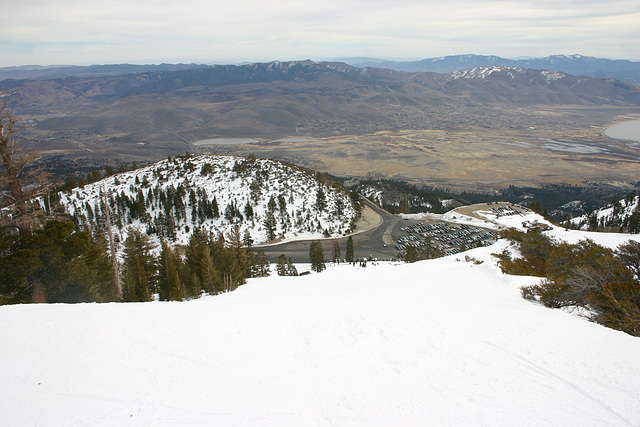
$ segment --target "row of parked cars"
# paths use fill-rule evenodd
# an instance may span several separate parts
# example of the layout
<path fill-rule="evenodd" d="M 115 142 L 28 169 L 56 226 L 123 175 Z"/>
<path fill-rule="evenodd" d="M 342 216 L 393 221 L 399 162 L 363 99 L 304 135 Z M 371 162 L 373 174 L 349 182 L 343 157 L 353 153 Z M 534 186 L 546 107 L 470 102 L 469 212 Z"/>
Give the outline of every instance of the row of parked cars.
<path fill-rule="evenodd" d="M 498 237 L 498 232 L 464 224 L 454 224 L 443 222 L 429 224 L 417 224 L 401 228 L 407 234 L 397 240 L 396 250 L 405 251 L 408 245 L 418 248 L 429 245 L 438 249 L 445 255 L 455 254 L 466 248 L 481 246 L 487 246 L 494 243 Z"/>
<path fill-rule="evenodd" d="M 507 205 L 492 207 L 492 212 L 499 218 L 505 216 L 524 214 L 531 212 L 529 208 L 516 204 Z"/>

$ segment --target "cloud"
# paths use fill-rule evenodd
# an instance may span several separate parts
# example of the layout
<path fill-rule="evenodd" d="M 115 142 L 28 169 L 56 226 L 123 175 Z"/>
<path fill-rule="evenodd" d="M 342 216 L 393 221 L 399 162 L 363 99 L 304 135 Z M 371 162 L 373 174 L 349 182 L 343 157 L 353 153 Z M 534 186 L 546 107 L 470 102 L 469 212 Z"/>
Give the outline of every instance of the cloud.
<path fill-rule="evenodd" d="M 556 53 L 579 53 L 596 56 L 640 58 L 639 48 L 633 46 L 639 35 L 640 5 L 637 1 L 617 0 L 606 2 L 587 0 L 568 0 L 558 4 L 556 0 L 500 1 L 450 0 L 446 1 L 402 0 L 341 0 L 307 1 L 275 0 L 268 2 L 253 0 L 214 2 L 199 0 L 170 1 L 160 0 L 86 0 L 79 2 L 64 0 L 25 0 L 12 6 L 12 17 L 0 27 L 1 66 L 34 63 L 163 62 L 168 60 L 197 58 L 205 62 L 313 58 L 340 56 L 359 56 L 363 53 L 387 57 L 425 57 L 459 53 L 490 53 L 504 56 L 541 55 Z"/>

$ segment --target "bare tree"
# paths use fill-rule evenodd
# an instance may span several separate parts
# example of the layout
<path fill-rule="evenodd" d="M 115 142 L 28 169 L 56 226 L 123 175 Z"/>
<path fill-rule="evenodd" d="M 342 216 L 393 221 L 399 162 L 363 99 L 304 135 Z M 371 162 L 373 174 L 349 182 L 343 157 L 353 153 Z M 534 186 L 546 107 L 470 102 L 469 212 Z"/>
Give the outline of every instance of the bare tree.
<path fill-rule="evenodd" d="M 18 147 L 16 139 L 14 135 L 25 128 L 25 126 L 18 126 L 18 121 L 14 114 L 9 110 L 7 102 L 3 101 L 0 105 L 0 187 L 2 191 L 3 207 L 10 207 L 12 224 L 16 227 L 21 234 L 31 234 L 36 219 L 29 209 L 29 201 L 43 192 L 47 187 L 48 174 L 40 169 L 29 168 L 28 172 L 25 168 L 32 165 L 38 158 L 38 152 Z M 3 191 L 8 188 L 9 192 Z"/>

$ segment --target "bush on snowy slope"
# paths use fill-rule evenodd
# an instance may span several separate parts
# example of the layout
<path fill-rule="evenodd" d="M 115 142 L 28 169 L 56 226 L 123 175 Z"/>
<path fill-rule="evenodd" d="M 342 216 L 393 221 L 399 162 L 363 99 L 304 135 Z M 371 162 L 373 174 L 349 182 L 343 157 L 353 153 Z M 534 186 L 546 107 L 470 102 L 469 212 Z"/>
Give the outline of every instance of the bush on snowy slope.
<path fill-rule="evenodd" d="M 151 236 L 158 244 L 161 239 L 174 244 L 186 244 L 195 229 L 226 235 L 238 224 L 243 234 L 257 244 L 304 234 L 317 237 L 343 236 L 351 230 L 360 210 L 359 201 L 340 184 L 327 176 L 277 161 L 227 156 L 184 156 L 166 160 L 138 170 L 117 174 L 61 195 L 60 202 L 77 223 L 98 233 L 104 228 L 106 215 L 105 200 L 111 211 L 111 222 L 120 243 L 126 239 L 129 228 L 133 227 Z"/>
<path fill-rule="evenodd" d="M 640 284 L 639 280 L 640 266 L 640 243 L 633 241 L 620 245 L 617 251 L 599 245 L 590 240 L 584 240 L 574 244 L 555 241 L 543 234 L 541 230 L 533 228 L 526 233 L 514 230 L 504 231 L 503 236 L 511 240 L 521 255 L 514 258 L 507 249 L 496 255 L 503 273 L 544 277 L 541 283 L 523 287 L 522 292 L 523 297 L 540 302 L 548 307 L 555 308 L 569 307 L 582 309 L 588 319 L 611 328 L 620 330 L 635 336 L 640 336 Z"/>

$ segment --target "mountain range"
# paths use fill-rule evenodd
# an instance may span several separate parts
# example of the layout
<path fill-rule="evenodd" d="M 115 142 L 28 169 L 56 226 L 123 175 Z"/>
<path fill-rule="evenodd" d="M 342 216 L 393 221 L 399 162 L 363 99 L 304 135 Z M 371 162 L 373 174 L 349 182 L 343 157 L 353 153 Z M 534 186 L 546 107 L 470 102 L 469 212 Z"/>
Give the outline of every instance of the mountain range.
<path fill-rule="evenodd" d="M 579 55 L 555 55 L 537 58 L 509 59 L 491 55 L 480 55 L 466 54 L 431 58 L 415 61 L 391 61 L 372 58 L 344 58 L 343 62 L 359 67 L 374 67 L 390 69 L 398 71 L 447 73 L 468 68 L 496 66 L 529 68 L 541 70 L 560 71 L 579 76 L 589 76 L 599 78 L 613 78 L 635 84 L 640 84 L 640 62 L 625 60 L 617 60 Z"/>
<path fill-rule="evenodd" d="M 558 138 L 575 141 L 589 140 L 588 144 L 603 144 L 607 151 L 629 158 L 628 146 L 611 147 L 611 141 L 595 133 L 606 125 L 636 113 L 640 104 L 640 87 L 618 80 L 575 76 L 564 72 L 500 66 L 478 67 L 441 74 L 430 72 L 404 72 L 378 68 L 360 68 L 337 62 L 285 61 L 253 64 L 202 66 L 193 68 L 89 77 L 75 76 L 44 80 L 1 80 L 0 91 L 28 127 L 17 136 L 42 153 L 43 159 L 64 172 L 84 161 L 92 170 L 102 162 L 156 161 L 177 154 L 212 152 L 219 154 L 255 154 L 261 157 L 276 158 L 343 176 L 360 176 L 381 171 L 388 176 L 423 177 L 406 171 L 407 160 L 425 157 L 425 137 L 410 138 L 420 146 L 409 152 L 401 148 L 407 141 L 402 134 L 393 141 L 375 136 L 380 132 L 439 131 L 454 144 L 470 135 L 459 132 L 475 132 L 490 143 L 510 131 L 509 138 Z M 362 136 L 386 146 L 364 149 L 362 144 L 346 140 L 329 148 L 313 138 Z M 202 145 L 201 141 L 216 138 L 253 138 L 255 143 L 246 145 L 242 153 L 233 145 Z M 384 154 L 398 166 L 372 168 L 371 162 L 352 175 L 353 164 L 364 159 L 376 160 Z M 447 147 L 439 144 L 432 166 L 449 159 L 436 154 Z M 494 165 L 488 164 L 490 174 L 477 174 L 494 181 Z M 447 165 L 446 170 L 458 169 L 457 165 Z M 534 167 L 536 176 L 545 168 Z M 508 179 L 521 177 L 509 172 Z M 293 136 L 295 141 L 281 141 Z"/>
<path fill-rule="evenodd" d="M 220 65 L 169 71 L 159 71 L 99 77 L 70 77 L 46 80 L 5 80 L 0 82 L 0 91 L 11 96 L 12 105 L 18 114 L 38 122 L 35 128 L 47 131 L 81 131 L 96 134 L 122 137 L 122 133 L 186 132 L 195 138 L 212 136 L 279 137 L 300 133 L 299 129 L 312 122 L 346 121 L 348 128 L 344 133 L 405 127 L 399 120 L 399 116 L 431 107 L 480 104 L 521 105 L 595 105 L 640 106 L 640 87 L 616 80 L 574 76 L 566 73 L 502 66 L 480 67 L 445 74 L 400 72 L 378 68 L 359 68 L 340 63 L 303 61 L 299 62 L 276 62 L 237 66 Z"/>

